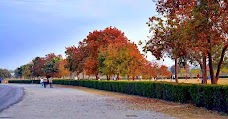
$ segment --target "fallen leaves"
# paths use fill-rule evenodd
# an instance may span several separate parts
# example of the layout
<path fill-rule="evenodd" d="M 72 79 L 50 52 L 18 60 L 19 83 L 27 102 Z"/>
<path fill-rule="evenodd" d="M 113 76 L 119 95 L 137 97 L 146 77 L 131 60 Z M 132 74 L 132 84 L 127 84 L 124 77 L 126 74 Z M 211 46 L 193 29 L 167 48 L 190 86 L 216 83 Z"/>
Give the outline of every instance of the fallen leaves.
<path fill-rule="evenodd" d="M 189 104 L 185 104 L 170 102 L 162 100 L 150 98 L 140 97 L 141 96 L 128 95 L 120 93 L 112 92 L 105 91 L 87 88 L 82 87 L 70 86 L 60 86 L 63 87 L 68 88 L 72 88 L 90 93 L 97 95 L 107 96 L 108 97 L 113 97 L 122 102 L 126 107 L 126 108 L 134 110 L 145 110 L 158 112 L 162 113 L 179 118 L 184 119 L 193 119 L 191 118 L 198 119 L 203 119 L 207 118 L 216 119 L 227 119 L 228 117 L 227 115 L 218 113 L 218 112 L 208 110 L 204 108 L 196 107 L 193 105 Z M 113 100 L 108 100 L 105 101 L 110 101 L 110 104 Z"/>

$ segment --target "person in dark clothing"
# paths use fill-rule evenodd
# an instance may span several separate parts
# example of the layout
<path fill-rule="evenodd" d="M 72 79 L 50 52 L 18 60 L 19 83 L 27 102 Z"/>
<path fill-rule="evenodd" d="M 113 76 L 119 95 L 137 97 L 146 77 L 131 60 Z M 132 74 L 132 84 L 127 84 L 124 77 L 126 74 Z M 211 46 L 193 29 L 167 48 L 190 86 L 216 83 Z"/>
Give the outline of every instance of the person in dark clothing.
<path fill-rule="evenodd" d="M 0 77 L 0 84 L 2 82 L 3 78 Z"/>

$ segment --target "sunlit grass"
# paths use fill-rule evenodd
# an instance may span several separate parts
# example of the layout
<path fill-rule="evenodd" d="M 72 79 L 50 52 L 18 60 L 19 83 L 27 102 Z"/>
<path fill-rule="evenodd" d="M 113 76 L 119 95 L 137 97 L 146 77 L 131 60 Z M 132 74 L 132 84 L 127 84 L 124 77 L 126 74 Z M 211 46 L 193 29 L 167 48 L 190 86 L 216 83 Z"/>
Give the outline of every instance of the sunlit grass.
<path fill-rule="evenodd" d="M 197 84 L 201 84 L 201 79 L 197 80 L 199 79 L 188 79 L 187 81 L 184 79 L 178 79 L 179 83 L 188 83 Z M 223 85 L 228 85 L 228 78 L 221 78 L 218 80 L 218 84 Z M 155 81 L 160 82 L 160 81 L 167 82 L 175 82 L 175 80 L 172 80 L 172 81 L 169 79 L 162 79 L 164 80 L 159 79 Z M 141 80 L 136 79 L 136 80 L 133 81 L 152 81 L 152 82 L 155 80 L 149 80 L 145 79 Z M 121 81 L 128 81 L 132 82 L 133 80 L 132 79 L 128 80 L 124 79 L 126 80 L 118 80 Z M 207 84 L 211 84 L 211 80 L 207 80 Z M 109 80 L 112 81 L 114 80 Z"/>
<path fill-rule="evenodd" d="M 187 81 L 184 79 L 178 79 L 179 83 L 187 83 L 200 84 L 201 82 L 201 78 L 200 80 L 196 79 L 188 79 Z M 218 80 L 218 84 L 223 85 L 228 85 L 228 78 L 221 78 Z M 172 81 L 169 79 L 162 79 L 164 80 L 159 79 L 156 81 L 162 81 L 171 82 L 175 82 L 173 79 Z M 211 84 L 211 80 L 207 80 L 207 83 L 210 84 Z M 148 79 L 147 81 L 149 81 Z"/>

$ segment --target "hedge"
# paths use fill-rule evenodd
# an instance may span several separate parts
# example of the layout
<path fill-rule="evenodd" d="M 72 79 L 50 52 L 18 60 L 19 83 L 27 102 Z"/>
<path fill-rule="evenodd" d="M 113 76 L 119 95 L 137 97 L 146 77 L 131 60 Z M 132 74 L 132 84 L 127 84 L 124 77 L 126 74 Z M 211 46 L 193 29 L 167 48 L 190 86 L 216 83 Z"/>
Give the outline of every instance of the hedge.
<path fill-rule="evenodd" d="M 169 82 L 160 82 L 138 81 L 108 81 L 86 80 L 53 80 L 53 83 L 56 84 L 64 85 L 79 86 L 97 89 L 110 91 L 117 92 L 134 95 L 137 95 L 145 97 L 162 99 L 168 101 L 178 102 L 183 103 L 191 103 L 199 107 L 204 107 L 211 110 L 228 113 L 228 86 L 218 85 L 212 85 L 190 84 L 186 84 L 182 83 L 178 84 Z M 9 83 L 31 83 L 31 80 L 10 80 Z M 34 82 L 37 83 L 37 81 Z"/>
<path fill-rule="evenodd" d="M 8 80 L 8 83 L 15 83 L 28 84 L 40 84 L 40 80 Z"/>

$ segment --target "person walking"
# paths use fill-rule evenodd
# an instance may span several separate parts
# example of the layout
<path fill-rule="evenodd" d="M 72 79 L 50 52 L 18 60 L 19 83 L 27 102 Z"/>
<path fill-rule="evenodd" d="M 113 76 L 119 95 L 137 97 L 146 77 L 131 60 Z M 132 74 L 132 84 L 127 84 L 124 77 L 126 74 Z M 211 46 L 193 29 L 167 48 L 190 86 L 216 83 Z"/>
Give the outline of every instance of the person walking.
<path fill-rule="evenodd" d="M 197 75 L 197 81 L 199 81 L 200 77 L 199 72 Z"/>
<path fill-rule="evenodd" d="M 48 78 L 50 86 L 50 88 L 53 88 L 53 82 L 52 78 Z"/>
<path fill-rule="evenodd" d="M 3 79 L 0 77 L 0 84 L 1 84 Z"/>
<path fill-rule="evenodd" d="M 45 78 L 43 79 L 44 87 L 45 88 L 46 88 L 47 82 L 47 78 Z"/>
<path fill-rule="evenodd" d="M 43 87 L 44 85 L 44 81 L 42 77 L 40 79 L 41 86 Z"/>
<path fill-rule="evenodd" d="M 185 79 L 185 81 L 188 81 L 188 76 L 186 74 Z"/>

